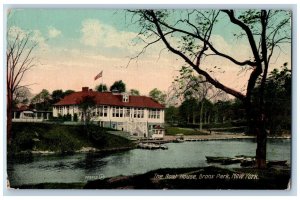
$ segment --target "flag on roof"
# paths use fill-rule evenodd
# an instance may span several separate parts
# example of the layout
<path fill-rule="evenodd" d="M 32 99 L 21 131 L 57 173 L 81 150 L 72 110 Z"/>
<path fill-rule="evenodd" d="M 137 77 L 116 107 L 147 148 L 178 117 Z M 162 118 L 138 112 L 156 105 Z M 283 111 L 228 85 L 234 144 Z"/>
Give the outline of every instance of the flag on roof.
<path fill-rule="evenodd" d="M 98 80 L 97 79 L 102 77 L 103 69 L 100 73 L 95 76 L 94 80 Z"/>

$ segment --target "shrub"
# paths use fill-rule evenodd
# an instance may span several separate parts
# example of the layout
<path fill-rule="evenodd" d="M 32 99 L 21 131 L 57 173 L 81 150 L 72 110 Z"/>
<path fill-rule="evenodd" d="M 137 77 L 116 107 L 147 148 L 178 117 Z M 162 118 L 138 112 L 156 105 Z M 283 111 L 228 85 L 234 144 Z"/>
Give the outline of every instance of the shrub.
<path fill-rule="evenodd" d="M 67 152 L 71 152 L 76 150 L 80 148 L 81 146 L 80 141 L 72 136 L 70 132 L 69 132 L 67 128 L 60 126 L 56 126 L 43 135 L 44 141 L 43 139 L 44 144 L 41 144 L 41 148 L 45 148 L 50 150 L 52 151 Z"/>
<path fill-rule="evenodd" d="M 14 151 L 19 152 L 17 151 L 31 150 L 33 148 L 34 144 L 33 138 L 35 137 L 33 131 L 23 130 L 23 131 L 16 133 L 14 138 L 13 140 L 12 147 Z"/>
<path fill-rule="evenodd" d="M 77 122 L 78 120 L 78 116 L 76 112 L 73 117 L 73 121 Z"/>

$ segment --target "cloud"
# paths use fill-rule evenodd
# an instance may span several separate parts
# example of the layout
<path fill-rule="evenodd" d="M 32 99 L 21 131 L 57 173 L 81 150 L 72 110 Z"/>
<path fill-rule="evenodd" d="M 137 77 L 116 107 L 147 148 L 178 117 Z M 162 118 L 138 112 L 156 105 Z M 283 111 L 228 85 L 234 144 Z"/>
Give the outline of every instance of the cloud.
<path fill-rule="evenodd" d="M 62 34 L 60 30 L 59 30 L 54 27 L 50 26 L 49 28 L 48 26 L 48 34 L 49 38 L 55 38 L 61 35 Z"/>
<path fill-rule="evenodd" d="M 18 37 L 19 40 L 21 40 L 26 37 L 28 33 L 19 27 L 15 26 L 11 26 L 8 30 L 8 40 L 14 40 Z"/>
<path fill-rule="evenodd" d="M 40 48 L 44 50 L 47 48 L 48 48 L 48 44 L 47 44 L 45 39 L 40 31 L 41 30 L 24 30 L 17 26 L 12 26 L 8 28 L 8 34 L 7 36 L 8 42 L 12 42 L 16 40 L 18 38 L 19 42 L 20 41 L 25 38 L 28 37 L 29 40 L 28 41 L 33 43 L 34 44 L 36 43 Z"/>
<path fill-rule="evenodd" d="M 105 24 L 101 23 L 99 20 L 95 19 L 87 19 L 82 22 L 81 34 L 82 33 L 81 41 L 84 45 L 96 47 L 97 46 L 112 47 L 123 48 L 127 48 L 130 44 L 131 41 L 135 38 L 137 34 L 132 32 L 120 31 L 115 28 L 112 26 Z"/>

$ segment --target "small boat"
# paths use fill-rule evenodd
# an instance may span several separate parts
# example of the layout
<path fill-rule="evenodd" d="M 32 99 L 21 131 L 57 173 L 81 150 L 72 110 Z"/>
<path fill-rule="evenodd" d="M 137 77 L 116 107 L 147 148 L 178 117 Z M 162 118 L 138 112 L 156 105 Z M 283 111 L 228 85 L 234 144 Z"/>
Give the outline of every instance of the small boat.
<path fill-rule="evenodd" d="M 267 165 L 270 166 L 278 165 L 281 166 L 286 166 L 287 164 L 287 160 L 274 160 L 272 161 L 267 161 Z"/>
<path fill-rule="evenodd" d="M 251 167 L 255 166 L 256 162 L 255 159 L 243 159 L 245 160 L 241 160 L 241 165 L 239 166 L 244 167 Z"/>
<path fill-rule="evenodd" d="M 176 143 L 180 143 L 184 142 L 184 139 L 177 138 L 177 139 L 172 142 Z"/>
<path fill-rule="evenodd" d="M 161 145 L 152 143 L 139 143 L 137 147 L 143 149 L 155 150 L 159 149 L 166 150 L 169 148 L 165 145 Z"/>
<path fill-rule="evenodd" d="M 207 163 L 208 162 L 222 163 L 223 160 L 232 159 L 229 157 L 218 157 L 206 156 Z"/>
<path fill-rule="evenodd" d="M 207 162 L 210 163 L 219 163 L 223 165 L 229 165 L 239 163 L 241 163 L 242 159 L 238 158 L 224 157 L 216 157 L 206 156 Z"/>

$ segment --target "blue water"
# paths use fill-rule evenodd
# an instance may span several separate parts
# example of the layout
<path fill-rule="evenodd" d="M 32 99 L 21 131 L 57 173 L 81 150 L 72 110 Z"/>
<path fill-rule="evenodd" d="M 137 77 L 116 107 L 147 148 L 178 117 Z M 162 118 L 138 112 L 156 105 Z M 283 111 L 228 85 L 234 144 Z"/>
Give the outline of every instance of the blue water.
<path fill-rule="evenodd" d="M 121 153 L 107 154 L 84 153 L 65 156 L 54 155 L 40 156 L 35 156 L 25 159 L 18 159 L 8 163 L 8 173 L 11 185 L 34 184 L 48 182 L 84 182 L 101 177 L 112 177 L 120 175 L 129 175 L 138 174 L 161 168 L 197 167 L 206 166 L 210 165 L 206 161 L 205 156 L 226 156 L 233 157 L 237 155 L 244 155 L 255 156 L 256 144 L 252 139 L 245 139 L 243 140 L 205 141 L 177 143 L 172 143 L 166 144 L 169 150 L 149 150 L 135 149 Z M 267 148 L 267 159 L 272 160 L 287 160 L 289 164 L 291 155 L 290 151 L 291 141 L 286 140 L 273 139 L 268 141 Z"/>

